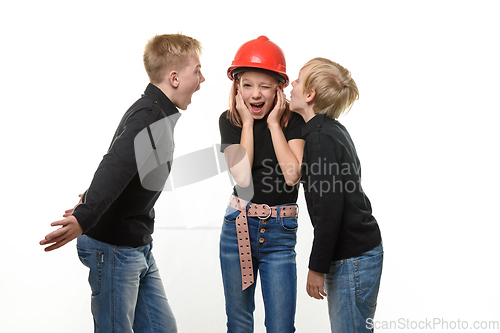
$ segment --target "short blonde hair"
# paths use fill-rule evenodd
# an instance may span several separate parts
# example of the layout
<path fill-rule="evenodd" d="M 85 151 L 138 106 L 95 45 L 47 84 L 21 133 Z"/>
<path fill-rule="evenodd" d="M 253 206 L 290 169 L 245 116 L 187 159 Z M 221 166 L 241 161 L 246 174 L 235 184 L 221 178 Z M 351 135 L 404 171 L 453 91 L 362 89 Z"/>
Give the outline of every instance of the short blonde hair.
<path fill-rule="evenodd" d="M 315 93 L 313 108 L 315 113 L 326 114 L 329 118 L 337 119 L 343 112 L 347 113 L 350 109 L 355 100 L 359 99 L 359 93 L 358 88 L 349 71 L 337 63 L 325 58 L 314 58 L 306 63 L 302 68 L 310 67 L 306 74 L 303 84 L 303 88 L 304 94 L 314 89 Z"/>
<path fill-rule="evenodd" d="M 180 34 L 164 34 L 162 35 L 157 35 L 149 40 L 145 47 L 143 58 L 145 68 L 151 83 L 156 84 L 161 83 L 164 79 L 165 73 L 170 70 L 179 70 L 184 68 L 189 62 L 188 57 L 201 54 L 201 46 L 200 42 L 193 38 Z"/>

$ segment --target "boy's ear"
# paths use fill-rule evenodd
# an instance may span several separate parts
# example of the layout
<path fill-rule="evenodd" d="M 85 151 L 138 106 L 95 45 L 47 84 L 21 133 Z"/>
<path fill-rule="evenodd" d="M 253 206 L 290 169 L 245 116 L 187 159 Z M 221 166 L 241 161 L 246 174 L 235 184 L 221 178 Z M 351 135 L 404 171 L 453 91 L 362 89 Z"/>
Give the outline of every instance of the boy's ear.
<path fill-rule="evenodd" d="M 178 73 L 175 71 L 170 71 L 168 75 L 168 80 L 172 87 L 177 88 L 179 86 L 179 82 Z"/>
<path fill-rule="evenodd" d="M 306 103 L 312 103 L 314 101 L 316 93 L 314 89 L 311 89 L 307 94 L 305 99 Z"/>

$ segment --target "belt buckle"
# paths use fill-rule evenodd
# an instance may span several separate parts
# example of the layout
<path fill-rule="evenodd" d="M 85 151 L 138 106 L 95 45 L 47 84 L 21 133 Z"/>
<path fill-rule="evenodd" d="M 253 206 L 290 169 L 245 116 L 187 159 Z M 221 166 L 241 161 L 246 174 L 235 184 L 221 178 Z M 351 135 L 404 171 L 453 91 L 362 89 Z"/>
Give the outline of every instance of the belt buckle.
<path fill-rule="evenodd" d="M 258 218 L 261 220 L 265 220 L 269 218 L 272 214 L 272 211 L 270 206 L 266 204 L 262 204 L 263 207 L 267 207 L 269 210 L 269 214 L 267 216 L 263 217 L 259 216 Z"/>

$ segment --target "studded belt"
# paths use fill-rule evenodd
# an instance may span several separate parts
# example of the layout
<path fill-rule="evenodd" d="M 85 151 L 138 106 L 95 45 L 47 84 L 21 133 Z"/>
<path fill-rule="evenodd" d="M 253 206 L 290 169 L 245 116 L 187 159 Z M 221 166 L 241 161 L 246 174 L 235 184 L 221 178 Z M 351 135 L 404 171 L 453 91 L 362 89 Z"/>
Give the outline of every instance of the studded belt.
<path fill-rule="evenodd" d="M 250 237 L 248 227 L 247 217 L 257 217 L 264 220 L 270 217 L 277 218 L 279 213 L 279 218 L 288 217 L 294 217 L 298 216 L 298 206 L 273 206 L 271 207 L 266 204 L 259 204 L 251 203 L 248 206 L 248 202 L 233 195 L 227 205 L 240 211 L 240 213 L 236 219 L 236 229 L 237 233 L 241 272 L 242 282 L 242 290 L 244 290 L 254 283 L 253 269 L 250 242 Z"/>

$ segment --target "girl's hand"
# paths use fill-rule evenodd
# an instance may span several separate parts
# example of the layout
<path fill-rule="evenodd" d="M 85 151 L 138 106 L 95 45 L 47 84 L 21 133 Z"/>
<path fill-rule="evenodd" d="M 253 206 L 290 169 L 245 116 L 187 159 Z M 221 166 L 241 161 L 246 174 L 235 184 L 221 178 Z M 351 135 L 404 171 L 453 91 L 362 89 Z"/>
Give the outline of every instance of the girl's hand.
<path fill-rule="evenodd" d="M 243 99 L 241 92 L 238 90 L 236 98 L 236 107 L 237 111 L 240 116 L 242 121 L 242 125 L 249 124 L 249 125 L 253 125 L 254 119 L 250 111 L 246 105 Z"/>
<path fill-rule="evenodd" d="M 276 101 L 275 105 L 273 109 L 270 113 L 267 120 L 268 126 L 273 125 L 280 125 L 281 119 L 282 116 L 286 108 L 286 97 L 281 87 L 279 85 L 276 89 Z"/>

